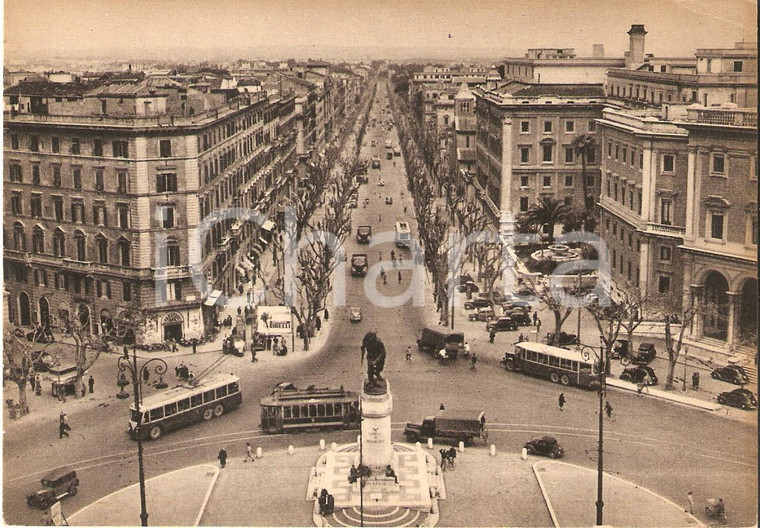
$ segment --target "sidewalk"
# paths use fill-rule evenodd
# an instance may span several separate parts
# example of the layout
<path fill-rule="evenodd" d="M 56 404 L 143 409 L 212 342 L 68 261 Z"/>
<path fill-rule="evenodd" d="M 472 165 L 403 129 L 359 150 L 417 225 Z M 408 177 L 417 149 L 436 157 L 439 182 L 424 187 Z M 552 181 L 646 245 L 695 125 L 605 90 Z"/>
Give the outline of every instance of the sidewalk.
<path fill-rule="evenodd" d="M 595 505 L 597 494 L 597 472 L 591 469 L 556 461 L 541 461 L 533 464 L 533 470 L 542 490 L 555 527 L 576 526 L 594 526 L 596 519 Z M 635 484 L 605 472 L 603 491 L 604 502 L 603 517 L 604 524 L 608 526 L 667 527 L 704 526 L 696 517 L 683 511 L 683 507 L 675 504 L 668 499 Z"/>
<path fill-rule="evenodd" d="M 146 480 L 146 509 L 149 515 L 148 524 L 152 526 L 197 526 L 204 511 L 221 469 L 213 465 L 199 465 L 181 469 Z M 68 517 L 69 524 L 79 526 L 140 526 L 139 507 L 140 503 L 139 484 L 135 484 L 107 496 L 87 506 Z"/>
<path fill-rule="evenodd" d="M 323 451 L 316 446 L 298 448 L 291 456 L 284 445 L 277 451 L 264 451 L 263 457 L 252 462 L 243 462 L 243 449 L 228 449 L 230 455 L 225 468 L 210 464 L 189 467 L 147 480 L 149 523 L 154 526 L 307 526 L 312 524 L 313 502 L 306 496 L 310 471 Z M 595 520 L 596 470 L 533 457 L 523 461 L 518 454 L 499 451 L 492 457 L 485 446 L 466 448 L 458 457 L 455 470 L 444 473 L 447 491 L 445 500 L 440 501 L 440 526 L 592 526 Z M 619 526 L 701 526 L 700 521 L 669 500 L 635 484 L 605 473 L 605 524 Z M 140 521 L 136 507 L 139 503 L 138 486 L 134 485 L 91 504 L 68 518 L 71 525 L 136 526 Z M 435 445 L 431 453 L 435 455 L 439 446 Z M 329 435 L 324 438 L 329 445 Z"/>

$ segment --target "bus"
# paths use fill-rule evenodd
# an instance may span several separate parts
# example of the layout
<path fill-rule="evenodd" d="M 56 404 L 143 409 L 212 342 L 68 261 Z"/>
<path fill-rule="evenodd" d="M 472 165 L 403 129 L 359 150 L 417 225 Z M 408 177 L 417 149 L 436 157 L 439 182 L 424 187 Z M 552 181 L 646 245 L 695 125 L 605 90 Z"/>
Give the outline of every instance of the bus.
<path fill-rule="evenodd" d="M 130 407 L 131 417 L 127 433 L 133 438 L 158 440 L 164 433 L 199 422 L 210 420 L 238 407 L 242 401 L 239 377 L 230 374 L 206 377 L 196 385 L 186 384 L 144 398 L 140 404 L 140 412 L 143 418 L 138 429 L 137 424 L 139 415 L 133 403 Z"/>
<path fill-rule="evenodd" d="M 398 247 L 409 247 L 411 242 L 411 233 L 409 225 L 407 222 L 400 221 L 395 223 L 395 245 Z"/>
<path fill-rule="evenodd" d="M 277 385 L 270 396 L 260 399 L 261 413 L 261 430 L 266 433 L 282 433 L 314 429 L 331 428 L 356 429 L 360 428 L 359 394 L 342 388 L 337 389 L 309 387 L 305 390 L 297 389 L 292 383 L 284 382 Z"/>
<path fill-rule="evenodd" d="M 514 345 L 514 353 L 507 352 L 501 362 L 508 371 L 516 371 L 535 376 L 547 378 L 554 383 L 559 383 L 566 386 L 573 385 L 588 389 L 596 389 L 600 384 L 592 361 L 584 359 L 579 351 L 560 348 L 541 343 L 529 342 L 519 342 Z"/>

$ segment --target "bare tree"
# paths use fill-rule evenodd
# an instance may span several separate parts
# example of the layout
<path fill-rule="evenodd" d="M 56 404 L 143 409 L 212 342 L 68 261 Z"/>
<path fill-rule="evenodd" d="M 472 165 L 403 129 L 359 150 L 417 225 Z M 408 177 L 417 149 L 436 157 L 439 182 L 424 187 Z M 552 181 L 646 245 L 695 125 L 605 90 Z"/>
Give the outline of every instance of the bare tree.
<path fill-rule="evenodd" d="M 600 303 L 598 299 L 586 306 L 587 311 L 591 314 L 597 326 L 601 343 L 606 375 L 610 375 L 610 354 L 614 345 L 618 338 L 623 321 L 626 317 L 626 306 L 610 299 L 608 302 Z"/>
<path fill-rule="evenodd" d="M 565 299 L 567 292 L 563 291 L 555 291 L 547 285 L 541 283 L 538 279 L 531 277 L 524 277 L 524 283 L 526 287 L 531 293 L 535 297 L 551 311 L 554 317 L 554 322 L 553 343 L 559 343 L 561 329 L 564 323 L 572 313 L 573 307 L 566 304 Z"/>
<path fill-rule="evenodd" d="M 81 389 L 84 385 L 83 380 L 84 373 L 95 363 L 102 351 L 107 349 L 108 336 L 92 336 L 81 323 L 79 317 L 74 317 L 71 326 L 71 337 L 74 339 L 76 372 L 75 392 L 77 397 L 83 397 Z"/>
<path fill-rule="evenodd" d="M 34 366 L 34 359 L 44 352 L 41 350 L 35 350 L 36 341 L 30 342 L 24 337 L 19 337 L 16 331 L 8 329 L 4 332 L 3 345 L 3 357 L 4 377 L 17 384 L 19 395 L 19 411 L 21 415 L 28 414 L 29 410 L 27 401 L 26 388 L 30 377 L 36 373 Z M 34 339 L 36 339 L 37 333 L 35 332 Z M 23 332 L 19 332 L 23 336 Z"/>

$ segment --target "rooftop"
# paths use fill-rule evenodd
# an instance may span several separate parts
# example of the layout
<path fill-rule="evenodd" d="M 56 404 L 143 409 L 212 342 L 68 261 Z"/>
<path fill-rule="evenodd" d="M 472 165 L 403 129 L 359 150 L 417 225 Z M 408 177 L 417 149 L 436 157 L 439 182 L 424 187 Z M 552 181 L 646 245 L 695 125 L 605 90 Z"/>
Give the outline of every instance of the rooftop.
<path fill-rule="evenodd" d="M 47 81 L 30 81 L 26 82 L 22 82 L 5 90 L 5 95 L 41 96 L 54 97 L 80 97 L 89 91 L 99 86 L 101 83 L 59 83 Z"/>
<path fill-rule="evenodd" d="M 545 96 L 568 97 L 606 97 L 602 84 L 531 84 L 512 93 L 514 97 L 538 97 Z"/>

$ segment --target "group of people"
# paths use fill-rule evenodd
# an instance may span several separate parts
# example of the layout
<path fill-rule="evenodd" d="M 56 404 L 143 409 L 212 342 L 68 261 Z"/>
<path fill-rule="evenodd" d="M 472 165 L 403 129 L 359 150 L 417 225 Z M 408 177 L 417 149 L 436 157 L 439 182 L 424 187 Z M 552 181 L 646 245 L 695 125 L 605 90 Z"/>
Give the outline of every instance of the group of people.
<path fill-rule="evenodd" d="M 440 467 L 445 472 L 447 465 L 452 468 L 454 465 L 457 454 L 456 447 L 452 447 L 448 449 L 440 449 L 439 452 L 441 458 Z"/>
<path fill-rule="evenodd" d="M 182 362 L 177 366 L 175 366 L 175 374 L 178 380 L 185 381 L 192 381 L 194 377 L 190 371 L 188 366 L 187 366 Z"/>
<path fill-rule="evenodd" d="M 328 490 L 323 488 L 318 498 L 319 510 L 321 516 L 333 514 L 334 510 L 334 496 L 327 491 Z"/>
<path fill-rule="evenodd" d="M 352 484 L 356 482 L 361 478 L 366 478 L 370 476 L 371 470 L 367 466 L 360 464 L 358 468 L 354 465 L 352 465 L 349 471 L 348 481 Z"/>

